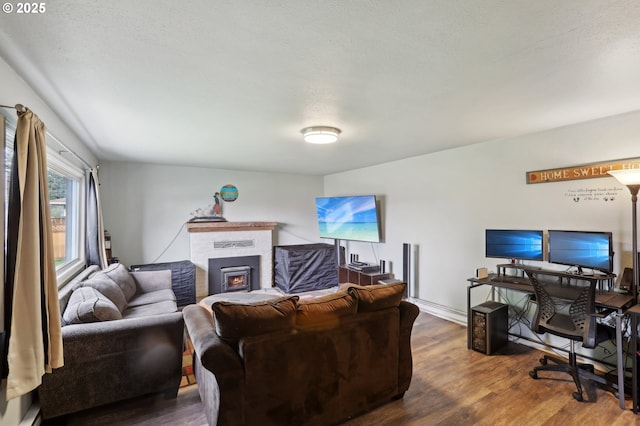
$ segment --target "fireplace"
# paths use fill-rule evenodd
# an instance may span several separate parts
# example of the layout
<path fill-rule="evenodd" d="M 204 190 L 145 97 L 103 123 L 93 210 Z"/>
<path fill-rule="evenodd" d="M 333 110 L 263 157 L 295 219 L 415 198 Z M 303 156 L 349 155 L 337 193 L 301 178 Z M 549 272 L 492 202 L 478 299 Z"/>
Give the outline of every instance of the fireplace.
<path fill-rule="evenodd" d="M 208 260 L 208 272 L 209 294 L 216 294 L 228 292 L 245 291 L 252 291 L 260 288 L 260 256 L 244 256 L 221 258 L 212 258 Z"/>
<path fill-rule="evenodd" d="M 185 225 L 189 233 L 190 261 L 196 265 L 196 299 L 212 294 L 213 287 L 209 272 L 209 259 L 228 258 L 238 256 L 259 256 L 260 260 L 259 267 L 252 269 L 251 276 L 252 282 L 257 282 L 259 286 L 251 289 L 268 288 L 273 287 L 273 231 L 277 228 L 278 222 L 218 222 L 202 223 L 190 222 Z"/>
<path fill-rule="evenodd" d="M 221 292 L 243 291 L 247 291 L 251 289 L 251 266 L 238 266 L 236 267 L 224 267 L 220 269 L 221 279 Z"/>

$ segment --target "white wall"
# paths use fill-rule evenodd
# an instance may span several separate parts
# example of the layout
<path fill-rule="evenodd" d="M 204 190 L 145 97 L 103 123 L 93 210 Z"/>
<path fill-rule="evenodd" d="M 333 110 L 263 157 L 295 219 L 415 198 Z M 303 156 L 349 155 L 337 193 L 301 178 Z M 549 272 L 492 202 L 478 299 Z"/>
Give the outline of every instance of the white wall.
<path fill-rule="evenodd" d="M 640 116 L 638 112 L 509 139 L 493 141 L 332 175 L 323 178 L 199 168 L 125 163 L 103 163 L 100 169 L 106 228 L 112 232 L 114 254 L 126 265 L 189 259 L 188 233 L 182 227 L 192 210 L 212 203 L 212 194 L 227 182 L 236 185 L 240 193 L 237 202 L 223 204 L 223 215 L 230 221 L 276 221 L 281 224 L 275 235 L 277 244 L 300 244 L 319 241 L 313 201 L 317 195 L 377 194 L 381 201 L 384 244 L 346 243 L 348 252 L 357 252 L 362 260 L 376 262 L 384 258 L 396 276 L 401 277 L 402 243 L 411 243 L 417 251 L 417 297 L 436 307 L 450 310 L 462 316 L 466 311 L 466 281 L 478 267 L 485 266 L 492 270 L 501 261 L 484 258 L 484 232 L 485 228 L 566 229 L 612 231 L 614 235 L 616 272 L 631 264 L 630 197 L 628 190 L 610 178 L 526 185 L 525 174 L 530 171 L 640 156 L 637 140 L 640 134 Z M 605 189 L 617 195 L 613 201 L 573 201 L 573 194 L 586 189 Z M 476 292 L 474 303 L 486 297 L 482 292 Z M 158 258 L 168 245 L 166 253 Z"/>
<path fill-rule="evenodd" d="M 373 260 L 372 247 L 378 258 L 390 260 L 397 276 L 401 276 L 402 243 L 411 243 L 418 247 L 417 270 L 418 297 L 432 304 L 462 313 L 466 312 L 466 280 L 473 275 L 477 267 L 486 266 L 493 270 L 499 261 L 484 258 L 484 232 L 486 228 L 554 229 L 612 231 L 614 235 L 616 269 L 631 265 L 631 204 L 629 191 L 611 177 L 586 180 L 526 185 L 525 173 L 531 171 L 640 156 L 640 112 L 637 112 L 525 136 L 488 142 L 333 175 L 325 176 L 325 195 L 377 194 L 382 200 L 386 243 L 371 246 L 351 243 L 349 249 L 360 254 L 360 260 Z M 618 194 L 614 201 L 574 201 L 567 193 L 587 188 L 609 189 Z"/>
<path fill-rule="evenodd" d="M 98 164 L 94 155 L 84 142 L 78 139 L 76 135 L 69 129 L 65 123 L 23 80 L 1 57 L 0 60 L 0 80 L 1 84 L 0 97 L 0 105 L 14 106 L 16 104 L 21 104 L 27 107 L 35 113 L 45 123 L 47 131 L 56 138 L 90 164 Z M 73 162 L 77 161 L 70 155 L 66 158 Z M 11 115 L 15 116 L 15 110 L 9 110 Z M 52 145 L 52 140 L 47 142 Z"/>
<path fill-rule="evenodd" d="M 222 202 L 223 216 L 230 221 L 274 221 L 280 223 L 274 234 L 274 245 L 302 244 L 320 241 L 315 213 L 314 198 L 323 194 L 323 177 L 237 171 L 203 168 L 170 166 L 117 162 L 104 162 L 100 168 L 101 192 L 106 229 L 111 233 L 113 253 L 125 265 L 155 262 L 164 262 L 189 259 L 189 244 L 188 233 L 183 226 L 191 217 L 190 213 L 198 208 L 204 208 L 213 203 L 213 194 L 226 184 L 233 184 L 238 188 L 239 196 L 235 202 Z M 158 258 L 167 247 L 166 253 Z"/>

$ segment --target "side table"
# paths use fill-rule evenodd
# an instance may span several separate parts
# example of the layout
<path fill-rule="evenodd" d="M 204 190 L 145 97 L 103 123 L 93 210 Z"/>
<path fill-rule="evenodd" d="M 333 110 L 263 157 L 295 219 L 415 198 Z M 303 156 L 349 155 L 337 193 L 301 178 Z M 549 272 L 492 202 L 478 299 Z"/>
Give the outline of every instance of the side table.
<path fill-rule="evenodd" d="M 374 272 L 370 273 L 354 270 L 345 265 L 341 265 L 339 268 L 339 283 L 352 283 L 365 286 L 366 285 L 371 285 L 378 284 L 379 281 L 392 278 L 392 274 L 388 273 Z"/>

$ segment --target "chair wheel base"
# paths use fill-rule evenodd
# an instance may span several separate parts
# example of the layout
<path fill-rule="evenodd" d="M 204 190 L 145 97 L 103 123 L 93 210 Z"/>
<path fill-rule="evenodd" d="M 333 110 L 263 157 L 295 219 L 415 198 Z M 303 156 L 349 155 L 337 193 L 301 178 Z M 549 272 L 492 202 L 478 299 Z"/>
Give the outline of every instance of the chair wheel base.
<path fill-rule="evenodd" d="M 577 392 L 573 392 L 572 394 L 574 398 L 575 399 L 580 402 L 584 401 L 583 400 L 583 397 L 581 393 Z"/>
<path fill-rule="evenodd" d="M 542 366 L 543 364 L 543 366 L 548 364 L 548 362 L 546 358 L 541 358 L 539 361 Z"/>
<path fill-rule="evenodd" d="M 537 371 L 533 370 L 529 372 L 529 376 L 534 379 L 538 379 Z"/>

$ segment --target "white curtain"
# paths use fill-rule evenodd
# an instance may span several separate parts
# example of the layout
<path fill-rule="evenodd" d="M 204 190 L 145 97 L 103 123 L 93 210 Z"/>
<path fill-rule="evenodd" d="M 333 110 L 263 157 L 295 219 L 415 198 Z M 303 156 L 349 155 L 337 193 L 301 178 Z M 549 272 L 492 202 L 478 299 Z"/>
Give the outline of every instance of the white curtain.
<path fill-rule="evenodd" d="M 63 365 L 63 356 L 60 317 L 50 218 L 45 137 L 45 126 L 34 113 L 27 109 L 18 112 L 13 163 L 10 181 L 9 208 L 7 232 L 7 251 L 5 301 L 10 324 L 5 324 L 9 333 L 7 361 L 8 365 L 7 396 L 8 400 L 30 392 L 40 385 L 43 374 Z"/>

